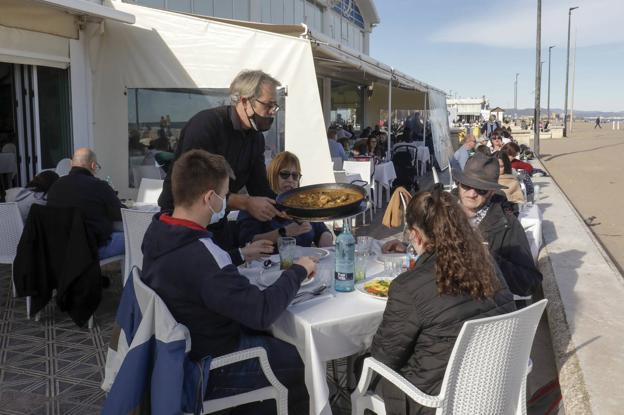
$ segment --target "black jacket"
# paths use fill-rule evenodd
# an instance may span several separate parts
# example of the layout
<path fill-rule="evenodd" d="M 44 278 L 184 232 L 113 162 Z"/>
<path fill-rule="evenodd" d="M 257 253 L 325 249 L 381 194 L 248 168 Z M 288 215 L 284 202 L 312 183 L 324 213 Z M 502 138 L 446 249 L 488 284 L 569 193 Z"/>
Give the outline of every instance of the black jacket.
<path fill-rule="evenodd" d="M 102 287 L 101 274 L 95 241 L 88 233 L 81 212 L 75 208 L 57 208 L 35 204 L 31 208 L 18 247 L 14 265 L 14 278 L 18 296 L 32 296 L 31 315 L 35 314 L 45 307 L 52 296 L 53 289 L 57 289 L 56 300 L 61 311 L 67 311 L 75 323 L 80 326 L 84 325 L 97 308 L 101 299 Z"/>
<path fill-rule="evenodd" d="M 236 177 L 230 180 L 229 191 L 235 193 L 246 186 L 248 193 L 253 196 L 260 196 L 273 197 L 274 195 L 269 186 L 264 158 L 265 144 L 264 135 L 260 132 L 244 129 L 233 106 L 223 106 L 202 111 L 193 116 L 182 129 L 175 155 L 176 160 L 184 153 L 193 149 L 202 149 L 214 154 L 222 155 L 228 162 L 232 168 Z M 171 168 L 165 179 L 162 192 L 158 202 L 160 207 L 164 210 L 173 210 L 173 198 L 171 190 Z"/>
<path fill-rule="evenodd" d="M 541 284 L 542 276 L 533 259 L 526 234 L 521 224 L 513 214 L 504 212 L 503 204 L 507 201 L 505 197 L 495 194 L 492 199 L 492 204 L 488 212 L 478 227 L 484 239 L 488 242 L 490 250 L 502 273 L 512 293 L 519 295 L 529 295 L 533 293 L 536 287 Z"/>
<path fill-rule="evenodd" d="M 218 257 L 226 254 L 212 243 L 210 232 L 162 222 L 157 214 L 145 234 L 142 247 L 143 256 L 142 280 L 161 297 L 176 320 L 189 328 L 192 342 L 191 359 L 198 360 L 206 356 L 217 357 L 234 351 L 238 345 L 242 326 L 257 330 L 265 330 L 277 319 L 293 299 L 306 275 L 306 270 L 297 264 L 283 272 L 281 277 L 271 286 L 262 291 L 250 283 L 248 279 L 240 274 L 234 265 L 222 263 L 219 267 Z"/>
<path fill-rule="evenodd" d="M 423 254 L 418 260 L 415 268 L 397 277 L 391 284 L 388 301 L 381 324 L 373 340 L 371 351 L 373 357 L 397 371 L 424 392 L 430 394 L 438 394 L 450 355 L 463 323 L 468 320 L 503 314 L 516 309 L 510 292 L 504 288 L 499 291 L 493 300 L 477 301 L 468 296 L 438 295 L 435 273 L 436 256 L 432 254 Z M 402 392 L 384 380 L 380 386 L 388 414 L 399 414 L 434 413 L 434 410 L 427 410 L 406 397 Z"/>
<path fill-rule="evenodd" d="M 110 238 L 113 228 L 113 222 L 122 220 L 120 210 L 123 206 L 110 186 L 106 182 L 95 177 L 87 169 L 79 167 L 73 167 L 68 175 L 59 178 L 51 187 L 47 195 L 48 205 L 56 207 L 76 207 L 82 212 L 89 231 L 95 239 L 98 247 L 105 245 Z"/>

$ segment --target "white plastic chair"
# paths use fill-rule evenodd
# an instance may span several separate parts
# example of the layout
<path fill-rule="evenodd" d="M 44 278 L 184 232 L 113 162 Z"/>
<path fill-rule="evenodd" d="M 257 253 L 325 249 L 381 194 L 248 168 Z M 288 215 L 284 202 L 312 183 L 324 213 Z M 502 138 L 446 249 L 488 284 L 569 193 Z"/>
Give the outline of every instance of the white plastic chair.
<path fill-rule="evenodd" d="M 150 203 L 157 204 L 159 197 L 162 192 L 164 180 L 160 179 L 146 178 L 144 176 L 141 180 L 136 201 L 140 203 Z"/>
<path fill-rule="evenodd" d="M 465 322 L 456 341 L 447 366 L 439 395 L 433 396 L 426 394 L 389 367 L 370 357 L 364 360 L 362 376 L 352 396 L 352 415 L 363 414 L 366 408 L 380 415 L 386 413 L 383 400 L 377 395 L 368 391 L 373 374 L 377 373 L 396 386 L 414 401 L 426 407 L 437 408 L 436 415 L 451 414 L 526 414 L 526 376 L 530 370 L 529 357 L 536 329 L 548 300 L 542 300 L 530 306 L 504 315 L 473 320 Z"/>
<path fill-rule="evenodd" d="M 261 347 L 256 347 L 245 350 L 228 354 L 211 360 L 210 370 L 214 370 L 235 363 L 251 359 L 258 359 L 263 373 L 271 385 L 266 387 L 240 394 L 216 399 L 207 400 L 203 402 L 203 414 L 212 413 L 250 403 L 274 399 L 276 402 L 277 414 L 282 415 L 287 415 L 288 411 L 287 406 L 288 402 L 287 398 L 288 392 L 287 388 L 281 384 L 274 374 L 270 366 L 265 349 Z M 137 297 L 158 297 L 156 293 L 150 288 L 144 284 L 140 277 L 140 272 L 136 266 L 132 270 L 133 282 Z M 208 376 L 208 382 L 210 382 L 210 376 Z"/>
<path fill-rule="evenodd" d="M 357 161 L 345 161 L 343 164 L 343 168 L 347 174 L 359 174 L 362 180 L 367 183 L 364 187 L 365 187 L 368 193 L 369 199 L 372 202 L 375 186 L 373 178 L 372 180 L 373 170 L 373 164 L 372 160 L 367 162 Z M 376 210 L 376 205 L 375 203 L 371 203 L 373 210 L 377 211 Z"/>
<path fill-rule="evenodd" d="M 364 187 L 369 194 L 369 198 L 366 209 L 362 214 L 362 220 L 363 224 L 366 224 L 366 213 L 369 212 L 371 224 L 373 220 L 373 210 L 374 204 L 370 199 L 370 185 L 366 182 L 362 180 L 356 180 L 352 182 L 348 181 L 347 173 L 343 170 L 340 171 L 334 171 L 334 177 L 336 183 L 349 183 L 358 185 Z M 352 222 L 352 226 L 356 225 L 355 224 L 355 217 Z"/>
<path fill-rule="evenodd" d="M 143 257 L 141 247 L 145 233 L 151 222 L 155 212 L 126 209 L 121 209 L 124 233 L 125 247 L 125 260 L 124 273 L 122 277 L 123 286 L 129 276 L 131 271 L 134 266 L 141 268 Z"/>
<path fill-rule="evenodd" d="M 440 182 L 439 178 L 438 173 L 435 167 L 432 167 L 432 171 L 434 183 L 437 184 Z"/>
<path fill-rule="evenodd" d="M 56 167 L 55 169 L 56 173 L 60 176 L 64 176 L 68 175 L 70 171 L 72 166 L 72 162 L 70 158 L 63 158 L 58 162 Z"/>
<path fill-rule="evenodd" d="M 0 236 L 0 264 L 11 264 L 11 278 L 13 297 L 16 297 L 16 291 L 13 276 L 13 264 L 16 254 L 18 244 L 21 237 L 24 225 L 19 210 L 17 203 L 0 203 Z"/>
<path fill-rule="evenodd" d="M 333 170 L 336 171 L 344 170 L 343 169 L 343 159 L 340 157 L 332 157 L 333 166 Z"/>
<path fill-rule="evenodd" d="M 160 167 L 149 165 L 140 165 L 132 168 L 133 172 L 133 179 L 135 188 L 140 187 L 141 182 L 143 178 L 163 180 L 165 175 L 164 172 Z"/>

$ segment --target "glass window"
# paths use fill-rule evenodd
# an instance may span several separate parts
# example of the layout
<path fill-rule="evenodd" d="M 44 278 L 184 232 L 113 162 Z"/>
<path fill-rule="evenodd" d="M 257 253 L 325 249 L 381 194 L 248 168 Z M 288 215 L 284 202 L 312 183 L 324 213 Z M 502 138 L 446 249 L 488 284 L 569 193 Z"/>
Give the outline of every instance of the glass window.
<path fill-rule="evenodd" d="M 38 66 L 37 71 L 37 83 L 39 110 L 41 161 L 41 169 L 54 168 L 61 159 L 72 156 L 71 108 L 68 70 L 48 67 Z"/>
<path fill-rule="evenodd" d="M 168 164 L 161 162 L 174 153 L 178 144 L 180 133 L 186 122 L 194 115 L 202 110 L 231 104 L 227 88 L 221 89 L 128 89 L 129 183 L 129 187 L 138 187 L 141 177 L 147 177 L 146 173 L 164 177 Z M 271 129 L 265 133 L 266 156 L 268 160 L 277 153 L 284 150 L 285 112 L 285 92 L 283 88 L 278 90 L 278 104 L 281 106 Z"/>

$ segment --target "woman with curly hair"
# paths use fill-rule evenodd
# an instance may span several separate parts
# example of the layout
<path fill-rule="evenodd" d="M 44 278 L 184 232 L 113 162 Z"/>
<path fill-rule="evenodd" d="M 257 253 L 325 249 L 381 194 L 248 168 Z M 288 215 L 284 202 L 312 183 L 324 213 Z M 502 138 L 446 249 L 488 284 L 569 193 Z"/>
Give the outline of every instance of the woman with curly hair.
<path fill-rule="evenodd" d="M 419 193 L 408 204 L 406 216 L 410 242 L 419 256 L 415 268 L 400 275 L 391 283 L 388 301 L 381 324 L 373 340 L 371 348 L 372 356 L 404 376 L 410 382 L 427 394 L 438 395 L 452 349 L 464 322 L 468 320 L 507 313 L 515 309 L 513 298 L 497 268 L 482 237 L 472 228 L 457 199 L 437 185 L 433 190 Z M 391 383 L 382 380 L 377 386 L 377 392 L 382 395 L 388 414 L 433 414 L 435 410 L 421 406 L 411 400 Z"/>

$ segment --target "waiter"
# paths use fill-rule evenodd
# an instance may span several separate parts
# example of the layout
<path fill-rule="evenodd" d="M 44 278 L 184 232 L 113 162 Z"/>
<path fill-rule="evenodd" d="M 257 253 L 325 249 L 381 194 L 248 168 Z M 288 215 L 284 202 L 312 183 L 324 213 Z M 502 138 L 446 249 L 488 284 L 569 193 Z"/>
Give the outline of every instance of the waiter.
<path fill-rule="evenodd" d="M 222 155 L 234 170 L 235 178 L 230 179 L 227 206 L 229 210 L 244 210 L 259 221 L 270 221 L 274 216 L 282 214 L 275 208 L 274 194 L 269 186 L 264 159 L 265 143 L 263 132 L 270 129 L 279 108 L 276 101 L 277 88 L 282 84 L 271 76 L 259 70 L 244 70 L 238 74 L 231 83 L 229 91 L 232 105 L 203 110 L 192 117 L 182 129 L 175 155 L 175 160 L 191 149 L 202 149 L 214 154 Z M 213 238 L 222 249 L 229 250 L 234 248 L 233 230 L 228 230 L 229 226 L 226 217 L 216 224 L 208 227 L 213 234 Z M 158 203 L 163 211 L 173 210 L 173 198 L 171 188 L 171 177 L 172 169 L 169 168 Z M 245 186 L 249 195 L 237 193 Z"/>

